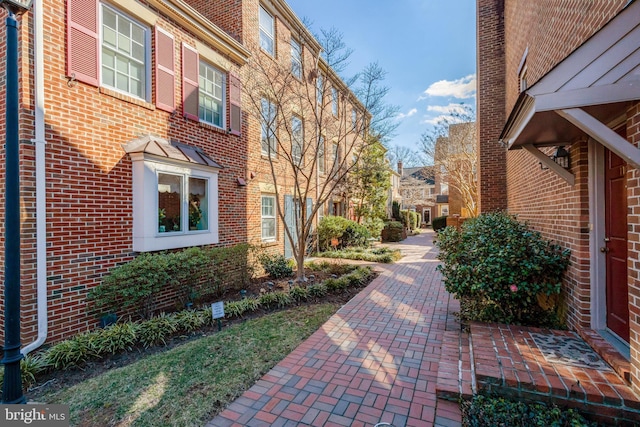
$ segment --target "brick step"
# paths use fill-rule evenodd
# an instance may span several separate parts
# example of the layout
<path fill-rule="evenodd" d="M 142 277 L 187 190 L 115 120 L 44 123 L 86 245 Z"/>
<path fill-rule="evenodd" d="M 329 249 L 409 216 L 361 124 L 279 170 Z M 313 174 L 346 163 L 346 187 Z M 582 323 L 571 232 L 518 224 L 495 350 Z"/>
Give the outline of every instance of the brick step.
<path fill-rule="evenodd" d="M 577 408 L 591 419 L 611 425 L 626 425 L 640 422 L 640 399 L 617 373 L 587 348 L 594 356 L 583 360 L 569 358 L 562 352 L 563 345 L 582 348 L 586 344 L 573 332 L 550 330 L 509 325 L 472 323 L 470 327 L 474 366 L 478 390 L 521 400 L 555 403 L 561 406 Z M 548 348 L 544 354 L 541 347 Z"/>
<path fill-rule="evenodd" d="M 440 359 L 438 366 L 438 374 L 436 388 L 436 394 L 438 398 L 443 399 L 457 401 L 461 398 L 470 398 L 473 394 L 473 383 L 475 379 L 472 372 L 472 365 L 470 359 L 470 338 L 468 333 L 456 331 L 446 331 L 443 335 L 443 341 Z"/>

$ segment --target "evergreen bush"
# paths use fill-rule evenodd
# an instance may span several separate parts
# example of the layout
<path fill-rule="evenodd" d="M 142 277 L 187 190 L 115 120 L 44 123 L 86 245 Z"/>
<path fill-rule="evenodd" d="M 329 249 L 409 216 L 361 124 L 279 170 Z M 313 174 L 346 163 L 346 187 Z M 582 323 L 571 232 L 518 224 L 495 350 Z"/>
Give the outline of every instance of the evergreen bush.
<path fill-rule="evenodd" d="M 517 221 L 515 217 L 504 213 L 489 213 L 467 220 L 459 230 L 454 227 L 447 227 L 440 232 L 436 243 L 440 250 L 438 258 L 444 262 L 437 268 L 443 273 L 446 289 L 463 302 L 468 301 L 469 315 L 474 320 L 537 325 L 559 326 L 562 319 L 553 318 L 556 307 L 542 308 L 538 302 L 539 296 L 551 296 L 560 294 L 563 273 L 569 264 L 569 251 L 542 238 L 540 233 L 530 229 L 526 224 Z"/>
<path fill-rule="evenodd" d="M 439 216 L 441 217 L 437 217 L 432 220 L 432 226 L 433 230 L 437 232 L 443 229 L 447 226 L 446 224 L 447 216 Z"/>

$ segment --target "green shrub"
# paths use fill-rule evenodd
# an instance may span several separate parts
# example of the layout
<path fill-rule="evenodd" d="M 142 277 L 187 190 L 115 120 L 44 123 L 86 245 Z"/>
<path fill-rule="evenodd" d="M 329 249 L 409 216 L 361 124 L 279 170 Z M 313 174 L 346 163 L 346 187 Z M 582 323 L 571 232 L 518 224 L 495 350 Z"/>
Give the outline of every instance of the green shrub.
<path fill-rule="evenodd" d="M 502 398 L 496 398 L 477 395 L 471 399 L 462 403 L 463 419 L 463 425 L 470 427 L 495 426 L 529 426 L 533 427 L 562 426 L 578 427 L 583 426 L 597 426 L 597 423 L 590 423 L 574 409 L 562 410 L 555 405 L 546 405 L 542 403 L 530 404 L 520 401 L 513 401 Z"/>
<path fill-rule="evenodd" d="M 22 386 L 25 391 L 27 389 L 36 383 L 36 377 L 40 374 L 46 371 L 49 367 L 45 358 L 40 355 L 34 355 L 28 354 L 20 362 L 21 378 Z M 0 369 L 0 395 L 3 388 L 4 376 L 4 369 Z"/>
<path fill-rule="evenodd" d="M 447 226 L 446 223 L 447 216 L 440 216 L 442 217 L 437 217 L 433 219 L 432 223 L 432 227 L 434 231 L 439 231 L 443 229 Z"/>
<path fill-rule="evenodd" d="M 364 226 L 355 222 L 356 221 L 350 221 L 344 232 L 342 236 L 342 241 L 343 247 L 365 247 L 369 245 L 369 240 L 371 237 L 369 230 Z"/>
<path fill-rule="evenodd" d="M 308 288 L 303 287 L 299 286 L 293 286 L 290 290 L 290 295 L 294 300 L 299 302 L 305 300 L 307 300 L 309 295 Z"/>
<path fill-rule="evenodd" d="M 124 322 L 111 325 L 104 329 L 91 332 L 94 336 L 94 346 L 95 350 L 99 355 L 110 354 L 114 354 L 131 349 L 138 342 L 137 328 L 135 324 L 131 322 Z"/>
<path fill-rule="evenodd" d="M 316 298 L 320 298 L 326 295 L 328 291 L 327 286 L 323 283 L 318 283 L 316 284 L 310 285 L 308 288 L 308 293 L 309 297 Z"/>
<path fill-rule="evenodd" d="M 224 264 L 224 269 L 218 273 L 223 277 L 223 282 L 228 283 L 233 290 L 238 290 L 250 284 L 251 280 L 256 274 L 258 269 L 257 258 L 257 248 L 247 243 L 243 243 L 227 248 L 216 248 L 211 250 L 212 252 L 211 256 L 217 259 L 219 265 Z M 220 293 L 215 294 L 220 296 Z"/>
<path fill-rule="evenodd" d="M 281 254 L 270 254 L 266 253 L 259 256 L 259 260 L 262 266 L 269 276 L 274 279 L 279 279 L 289 277 L 293 275 L 293 268 L 291 263 Z"/>
<path fill-rule="evenodd" d="M 390 221 L 386 223 L 385 222 L 385 226 L 382 232 L 382 242 L 398 242 L 403 240 L 403 235 L 404 227 L 402 223 L 397 221 Z"/>
<path fill-rule="evenodd" d="M 362 224 L 368 231 L 371 237 L 378 239 L 381 234 L 381 232 L 385 225 L 385 222 L 380 218 L 365 218 L 362 223 Z"/>
<path fill-rule="evenodd" d="M 400 251 L 387 248 L 377 248 L 373 249 L 365 248 L 351 248 L 340 250 L 323 252 L 318 254 L 319 257 L 335 258 L 342 259 L 362 260 L 366 261 L 384 263 L 391 263 L 401 258 L 401 254 Z"/>
<path fill-rule="evenodd" d="M 275 307 L 278 301 L 276 294 L 273 292 L 263 293 L 259 298 L 259 301 L 261 305 L 268 309 Z"/>
<path fill-rule="evenodd" d="M 562 276 L 569 263 L 569 251 L 543 239 L 539 233 L 530 229 L 526 224 L 518 222 L 515 217 L 502 213 L 490 213 L 465 221 L 460 231 L 453 227 L 447 227 L 440 232 L 437 243 L 440 250 L 438 258 L 444 262 L 437 268 L 443 273 L 446 289 L 462 301 L 471 301 L 471 316 L 475 320 L 539 325 L 541 320 L 549 319 L 549 314 L 538 303 L 538 295 L 552 296 L 560 293 Z M 558 323 L 560 319 L 551 319 L 552 323 Z"/>
<path fill-rule="evenodd" d="M 318 226 L 318 241 L 320 250 L 323 251 L 332 248 L 331 243 L 333 239 L 338 239 L 338 248 L 353 246 L 366 246 L 371 235 L 368 229 L 364 226 L 355 222 L 339 216 L 325 216 Z"/>
<path fill-rule="evenodd" d="M 71 339 L 60 342 L 48 349 L 44 354 L 45 364 L 55 369 L 60 370 L 65 370 L 74 367 L 78 367 L 82 365 L 91 358 L 98 356 L 95 350 L 91 339 L 87 339 L 87 334 L 81 334 Z"/>
<path fill-rule="evenodd" d="M 400 212 L 400 206 L 399 202 L 393 200 L 392 205 L 392 218 L 396 221 L 402 223 L 402 218 Z"/>
<path fill-rule="evenodd" d="M 162 313 L 160 316 L 156 316 L 140 323 L 136 325 L 136 329 L 138 341 L 146 348 L 161 344 L 166 345 L 166 339 L 173 335 L 177 330 L 177 321 L 175 317 Z"/>
<path fill-rule="evenodd" d="M 209 324 L 212 319 L 211 307 L 201 310 L 182 310 L 174 315 L 177 329 L 182 331 L 191 332 L 199 329 Z"/>
<path fill-rule="evenodd" d="M 278 291 L 280 292 L 275 292 L 273 293 L 276 297 L 277 304 L 279 308 L 283 308 L 287 306 L 292 304 L 294 300 L 293 299 L 289 292 L 283 291 Z"/>
<path fill-rule="evenodd" d="M 231 301 L 225 304 L 225 317 L 229 318 L 238 317 L 242 317 L 246 310 L 246 305 L 241 301 Z"/>
<path fill-rule="evenodd" d="M 143 253 L 131 261 L 115 268 L 105 277 L 101 283 L 89 292 L 89 299 L 93 301 L 99 314 L 115 312 L 121 309 L 133 309 L 143 318 L 149 318 L 155 308 L 156 298 L 161 291 L 170 281 L 170 257 L 163 253 L 157 254 Z"/>

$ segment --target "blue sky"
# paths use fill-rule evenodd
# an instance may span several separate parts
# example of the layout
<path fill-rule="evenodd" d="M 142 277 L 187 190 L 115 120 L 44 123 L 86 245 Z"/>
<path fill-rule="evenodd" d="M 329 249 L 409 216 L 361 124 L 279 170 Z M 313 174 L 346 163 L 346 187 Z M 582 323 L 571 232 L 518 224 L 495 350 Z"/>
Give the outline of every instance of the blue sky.
<path fill-rule="evenodd" d="M 336 27 L 343 35 L 346 45 L 354 50 L 347 75 L 353 75 L 375 60 L 387 73 L 386 85 L 390 87 L 386 102 L 400 106 L 399 129 L 389 145 L 401 145 L 415 149 L 422 133 L 429 130 L 437 118 L 461 103 L 475 106 L 475 81 L 476 65 L 475 0 L 286 0 L 300 19 L 307 18 L 312 22 L 312 30 L 317 33 L 320 28 Z"/>

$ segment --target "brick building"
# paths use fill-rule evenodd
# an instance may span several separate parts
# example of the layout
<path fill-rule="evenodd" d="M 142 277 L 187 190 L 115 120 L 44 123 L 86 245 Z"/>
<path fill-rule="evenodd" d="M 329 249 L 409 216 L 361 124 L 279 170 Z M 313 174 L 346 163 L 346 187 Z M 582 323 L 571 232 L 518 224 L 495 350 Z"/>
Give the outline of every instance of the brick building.
<path fill-rule="evenodd" d="M 636 392 L 640 391 L 640 285 L 638 277 L 640 228 L 638 224 L 640 184 L 638 168 L 640 164 L 640 50 L 640 1 L 605 0 L 586 2 L 499 0 L 478 0 L 478 114 L 480 210 L 485 212 L 497 209 L 507 209 L 549 238 L 571 250 L 571 263 L 564 280 L 563 292 L 567 305 L 569 326 L 586 338 L 596 331 L 610 343 L 598 349 L 603 352 L 613 349 L 630 362 L 614 366 L 632 385 Z"/>
<path fill-rule="evenodd" d="M 264 157 L 261 153 L 262 129 L 243 84 L 248 78 L 248 62 L 260 52 L 251 47 L 260 40 L 266 8 L 255 1 L 207 2 L 176 0 L 36 0 L 33 10 L 19 18 L 20 80 L 20 142 L 22 218 L 22 263 L 21 274 L 22 342 L 32 347 L 95 327 L 98 321 L 88 313 L 86 295 L 112 267 L 131 260 L 137 253 L 197 246 L 230 246 L 245 242 L 268 242 L 272 236 L 281 251 L 285 250 L 283 227 L 268 206 L 275 183 L 266 178 Z M 305 38 L 303 63 L 315 65 L 319 46 L 283 2 L 268 6 L 279 36 L 275 45 L 291 63 L 290 49 L 279 44 L 291 21 Z M 321 62 L 329 93 L 339 86 L 342 105 L 358 105 L 358 121 L 363 122 L 363 109 L 327 65 Z M 290 192 L 285 184 L 279 203 L 286 202 Z M 351 111 L 345 108 L 341 117 L 351 120 Z M 330 95 L 326 96 L 328 108 L 332 107 Z M 4 136 L 4 123 L 0 121 L 0 131 Z M 336 148 L 335 155 L 347 156 Z M 0 72 L 5 67 L 1 55 Z M 326 150 L 327 163 L 332 151 Z M 0 159 L 4 163 L 4 147 Z"/>
<path fill-rule="evenodd" d="M 288 257 L 298 257 L 295 241 L 307 235 L 300 218 L 303 214 L 313 219 L 308 224 L 313 225 L 325 215 L 348 216 L 349 202 L 345 197 L 346 191 L 338 186 L 334 190 L 332 183 L 343 181 L 352 161 L 357 160 L 359 151 L 363 144 L 368 116 L 365 108 L 320 54 L 321 48 L 318 42 L 283 0 L 260 1 L 256 0 L 210 2 L 202 0 L 188 0 L 190 4 L 242 43 L 251 53 L 251 58 L 242 71 L 243 92 L 249 137 L 248 177 L 247 188 L 249 196 L 248 213 L 249 241 L 274 251 L 283 252 Z"/>

